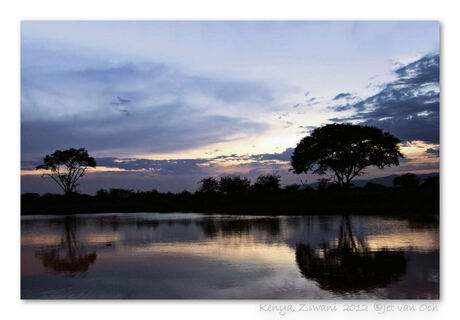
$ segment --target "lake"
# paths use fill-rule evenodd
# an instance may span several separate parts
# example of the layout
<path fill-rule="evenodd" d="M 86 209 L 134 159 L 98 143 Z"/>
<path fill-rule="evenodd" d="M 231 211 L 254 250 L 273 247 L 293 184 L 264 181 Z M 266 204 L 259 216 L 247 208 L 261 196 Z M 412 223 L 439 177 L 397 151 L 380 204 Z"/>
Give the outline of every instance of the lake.
<path fill-rule="evenodd" d="M 22 216 L 21 221 L 21 298 L 26 299 L 207 299 L 439 299 L 439 228 L 437 223 L 411 222 L 407 220 L 369 216 L 242 216 L 187 214 L 132 213 L 128 214 L 88 214 L 61 216 Z"/>

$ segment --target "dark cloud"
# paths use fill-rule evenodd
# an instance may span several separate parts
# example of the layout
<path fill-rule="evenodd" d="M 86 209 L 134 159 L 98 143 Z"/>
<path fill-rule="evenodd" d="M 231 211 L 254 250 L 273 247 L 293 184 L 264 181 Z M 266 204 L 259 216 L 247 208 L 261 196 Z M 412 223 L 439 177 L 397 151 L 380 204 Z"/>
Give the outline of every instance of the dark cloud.
<path fill-rule="evenodd" d="M 267 160 L 291 161 L 291 156 L 294 150 L 294 148 L 287 148 L 284 152 L 278 153 L 269 153 L 256 155 L 250 156 L 253 158 L 252 159 L 260 161 Z"/>
<path fill-rule="evenodd" d="M 440 164 L 439 166 L 439 162 L 432 163 L 432 162 L 421 163 L 410 161 L 406 164 L 402 164 L 402 165 L 398 167 L 394 167 L 390 170 L 386 170 L 384 171 L 389 173 L 394 172 L 402 172 L 419 171 L 423 171 L 421 170 L 428 171 L 435 171 L 439 170 Z"/>
<path fill-rule="evenodd" d="M 141 159 L 125 158 L 103 157 L 105 158 L 96 158 L 96 162 L 98 166 L 128 170 L 128 171 L 141 170 L 151 170 L 152 173 L 159 175 L 172 175 L 195 174 L 203 174 L 208 172 L 198 165 L 203 164 L 209 164 L 209 159 L 184 159 L 162 160 Z"/>
<path fill-rule="evenodd" d="M 344 98 L 348 98 L 354 96 L 350 93 L 340 93 L 336 95 L 333 99 L 334 100 L 338 100 Z"/>
<path fill-rule="evenodd" d="M 398 80 L 396 80 L 396 84 L 403 85 L 418 86 L 422 86 L 428 84 L 439 84 L 439 54 L 430 54 L 432 55 L 427 55 L 416 61 L 408 64 L 397 69 L 395 72 L 398 76 Z"/>
<path fill-rule="evenodd" d="M 25 160 L 21 161 L 21 170 L 35 170 L 35 167 L 40 164 L 40 161 L 38 160 L 35 161 L 31 160 Z"/>
<path fill-rule="evenodd" d="M 333 110 L 337 112 L 340 112 L 349 110 L 353 108 L 353 105 L 351 104 L 345 104 L 343 105 L 329 106 L 328 109 Z"/>
<path fill-rule="evenodd" d="M 52 80 L 64 79 L 79 87 L 84 83 L 86 87 L 104 88 L 109 93 L 115 92 L 110 88 L 113 87 L 120 90 L 118 97 L 123 96 L 128 96 L 137 100 L 150 97 L 151 94 L 162 95 L 168 94 L 177 97 L 182 97 L 190 93 L 198 93 L 205 96 L 209 96 L 225 102 L 257 101 L 262 102 L 270 101 L 272 97 L 269 89 L 258 83 L 247 81 L 234 81 L 210 78 L 185 74 L 172 69 L 162 64 L 150 64 L 147 66 L 138 65 L 132 63 L 119 66 L 109 66 L 102 68 L 94 68 L 50 74 Z M 31 70 L 24 70 L 24 76 L 29 77 L 34 76 Z M 142 86 L 144 90 L 140 90 L 135 87 Z M 118 99 L 118 102 L 127 101 Z"/>
<path fill-rule="evenodd" d="M 294 148 L 289 148 L 280 153 L 270 153 L 250 155 L 236 155 L 238 154 L 224 155 L 210 158 L 157 160 L 138 158 L 126 158 L 106 157 L 96 158 L 97 167 L 104 167 L 117 169 L 121 169 L 129 171 L 150 170 L 156 174 L 165 175 L 198 174 L 208 173 L 208 169 L 215 166 L 213 161 L 217 160 L 224 161 L 251 161 L 253 166 L 277 164 L 277 161 L 285 162 L 289 162 Z M 22 165 L 24 169 L 33 169 L 41 161 L 22 161 Z"/>
<path fill-rule="evenodd" d="M 130 115 L 130 114 L 129 110 L 125 109 L 124 110 L 121 106 L 128 104 L 132 101 L 131 100 L 123 98 L 119 96 L 117 96 L 117 102 L 113 101 L 109 103 L 114 106 L 116 111 L 123 113 L 128 116 Z"/>
<path fill-rule="evenodd" d="M 315 126 L 298 126 L 298 128 L 305 129 L 300 132 L 301 133 L 310 133 L 316 128 L 318 127 Z"/>
<path fill-rule="evenodd" d="M 156 174 L 161 175 L 203 174 L 208 174 L 211 168 L 215 166 L 213 161 L 217 160 L 224 161 L 250 161 L 250 163 L 241 164 L 241 166 L 251 166 L 262 167 L 271 166 L 280 163 L 278 161 L 289 163 L 294 148 L 287 148 L 284 152 L 278 153 L 270 153 L 250 155 L 236 155 L 238 154 L 224 155 L 210 158 L 188 159 L 155 160 L 138 158 L 124 158 L 108 157 L 96 158 L 97 166 L 127 170 L 150 170 Z M 33 164 L 36 165 L 35 161 Z"/>
<path fill-rule="evenodd" d="M 439 157 L 440 152 L 439 149 L 440 148 L 430 148 L 426 150 L 426 153 L 432 156 Z"/>
<path fill-rule="evenodd" d="M 338 122 L 359 121 L 363 124 L 379 127 L 390 132 L 403 140 L 421 140 L 434 143 L 439 143 L 439 54 L 430 54 L 414 62 L 399 68 L 395 72 L 397 79 L 385 85 L 381 91 L 374 95 L 350 106 L 337 106 L 334 111 L 340 111 L 352 109 L 357 113 L 349 117 L 337 117 L 329 120 Z"/>
<path fill-rule="evenodd" d="M 265 131 L 270 125 L 238 116 L 240 105 L 250 103 L 253 109 L 262 106 L 273 99 L 271 89 L 262 84 L 254 82 L 221 79 L 185 74 L 161 64 L 132 64 L 112 65 L 102 62 L 98 64 L 73 57 L 68 66 L 61 58 L 67 56 L 56 52 L 48 53 L 46 49 L 28 48 L 21 53 L 24 61 L 32 61 L 31 56 L 38 56 L 40 61 L 33 63 L 24 63 L 21 70 L 21 149 L 23 159 L 28 160 L 59 149 L 74 147 L 85 147 L 92 153 L 126 155 L 137 153 L 152 153 L 178 151 L 231 140 L 236 136 L 247 136 Z M 218 107 L 226 111 L 225 115 L 219 115 Z M 50 60 L 58 61 L 55 68 Z"/>
<path fill-rule="evenodd" d="M 147 153 L 169 152 L 202 146 L 220 141 L 230 141 L 235 133 L 249 135 L 262 132 L 267 129 L 267 125 L 242 119 L 222 116 L 209 116 L 203 115 L 197 116 L 200 112 L 181 105 L 166 105 L 153 112 L 146 111 L 133 113 L 130 117 L 120 118 L 116 115 L 110 115 L 101 118 L 88 116 L 84 117 L 73 117 L 64 119 L 43 121 L 23 121 L 21 128 L 22 143 L 21 145 L 23 157 L 29 155 L 36 156 L 51 152 L 57 149 L 66 149 L 70 147 L 84 147 L 92 153 L 103 151 L 126 153 L 139 151 Z"/>
<path fill-rule="evenodd" d="M 304 103 L 298 103 L 294 105 L 293 104 L 293 108 L 306 107 L 311 107 L 315 105 L 319 104 L 315 97 L 310 97 L 312 98 L 306 99 Z"/>

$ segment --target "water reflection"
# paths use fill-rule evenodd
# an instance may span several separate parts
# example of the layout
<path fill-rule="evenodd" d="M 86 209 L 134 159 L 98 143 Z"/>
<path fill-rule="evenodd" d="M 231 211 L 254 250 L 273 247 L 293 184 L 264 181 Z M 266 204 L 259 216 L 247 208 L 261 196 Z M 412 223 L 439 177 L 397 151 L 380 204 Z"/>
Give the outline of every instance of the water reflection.
<path fill-rule="evenodd" d="M 202 228 L 203 234 L 208 238 L 212 239 L 219 235 L 225 238 L 234 237 L 241 237 L 246 236 L 254 232 L 260 231 L 266 234 L 266 236 L 276 238 L 280 233 L 280 217 L 258 217 L 255 219 L 250 219 L 246 218 L 238 219 L 233 218 L 231 219 L 206 219 L 198 220 L 194 223 L 201 228 Z"/>
<path fill-rule="evenodd" d="M 305 278 L 313 280 L 317 282 L 320 288 L 337 293 L 352 293 L 386 286 L 392 282 L 397 280 L 406 273 L 406 265 L 407 261 L 405 253 L 401 251 L 391 251 L 386 249 L 382 249 L 377 251 L 370 251 L 363 239 L 354 236 L 349 215 L 344 215 L 341 221 L 339 234 L 337 244 L 325 243 L 317 247 L 312 247 L 308 244 L 297 244 L 295 253 L 296 261 L 300 271 Z"/>
<path fill-rule="evenodd" d="M 88 252 L 85 246 L 77 240 L 76 223 L 75 218 L 69 217 L 65 217 L 64 222 L 64 231 L 59 245 L 44 247 L 36 251 L 35 255 L 42 263 L 45 268 L 56 273 L 70 273 L 68 274 L 84 273 L 88 271 L 90 265 L 95 262 L 97 256 L 95 251 Z"/>
<path fill-rule="evenodd" d="M 412 224 L 407 221 L 389 218 L 348 216 L 268 217 L 186 214 L 102 214 L 59 217 L 23 217 L 21 224 L 21 294 L 23 298 L 212 298 L 220 299 L 231 298 L 245 299 L 318 298 L 439 298 L 439 237 L 437 224 Z M 83 273 L 85 277 L 74 277 Z"/>

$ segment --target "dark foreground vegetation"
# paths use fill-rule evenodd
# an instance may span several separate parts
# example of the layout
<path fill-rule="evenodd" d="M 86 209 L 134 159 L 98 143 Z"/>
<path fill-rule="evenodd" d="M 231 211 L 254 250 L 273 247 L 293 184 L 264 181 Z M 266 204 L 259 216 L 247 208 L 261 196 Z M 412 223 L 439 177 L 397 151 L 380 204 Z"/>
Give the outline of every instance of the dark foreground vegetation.
<path fill-rule="evenodd" d="M 99 190 L 94 196 L 75 193 L 63 195 L 26 193 L 21 196 L 21 215 L 34 214 L 110 213 L 119 212 L 185 212 L 274 215 L 314 215 L 329 214 L 380 215 L 397 216 L 421 219 L 436 219 L 439 215 L 439 177 L 430 177 L 421 182 L 416 175 L 407 174 L 394 179 L 394 187 L 386 187 L 380 184 L 368 183 L 362 188 L 352 186 L 345 188 L 336 184 L 329 184 L 324 181 L 315 188 L 292 185 L 281 188 L 279 176 L 270 175 L 262 176 L 252 185 L 248 179 L 239 177 L 206 178 L 202 180 L 200 189 L 194 193 L 185 191 L 178 193 L 161 193 L 155 190 L 149 191 L 136 191 L 121 189 Z"/>

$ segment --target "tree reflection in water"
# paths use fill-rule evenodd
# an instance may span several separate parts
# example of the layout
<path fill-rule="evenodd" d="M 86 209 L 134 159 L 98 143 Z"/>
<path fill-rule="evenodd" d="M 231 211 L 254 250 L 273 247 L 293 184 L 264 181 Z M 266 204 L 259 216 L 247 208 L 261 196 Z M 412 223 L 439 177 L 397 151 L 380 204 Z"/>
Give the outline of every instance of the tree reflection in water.
<path fill-rule="evenodd" d="M 240 237 L 249 235 L 252 231 L 257 230 L 261 231 L 272 237 L 278 237 L 280 233 L 280 221 L 279 217 L 271 217 L 267 218 L 260 218 L 254 219 L 240 218 L 218 219 L 204 219 L 198 220 L 194 223 L 201 228 L 205 237 L 212 239 L 220 235 L 224 238 L 231 237 Z"/>
<path fill-rule="evenodd" d="M 320 288 L 336 293 L 354 293 L 364 290 L 370 290 L 375 288 L 384 287 L 397 280 L 406 273 L 406 257 L 404 252 L 384 250 L 372 251 L 367 248 L 364 242 L 353 235 L 349 216 L 344 215 L 341 221 L 339 237 L 336 245 L 324 244 L 318 248 L 313 248 L 307 244 L 298 244 L 296 247 L 296 261 L 301 273 L 305 278 L 313 280 L 318 283 Z"/>
<path fill-rule="evenodd" d="M 96 252 L 89 252 L 88 254 L 86 247 L 79 243 L 76 236 L 76 224 L 74 219 L 70 217 L 66 217 L 64 220 L 64 233 L 59 245 L 46 248 L 36 252 L 36 256 L 41 260 L 44 267 L 48 270 L 50 270 L 56 273 L 79 274 L 87 272 L 90 265 L 94 263 L 96 259 Z"/>

